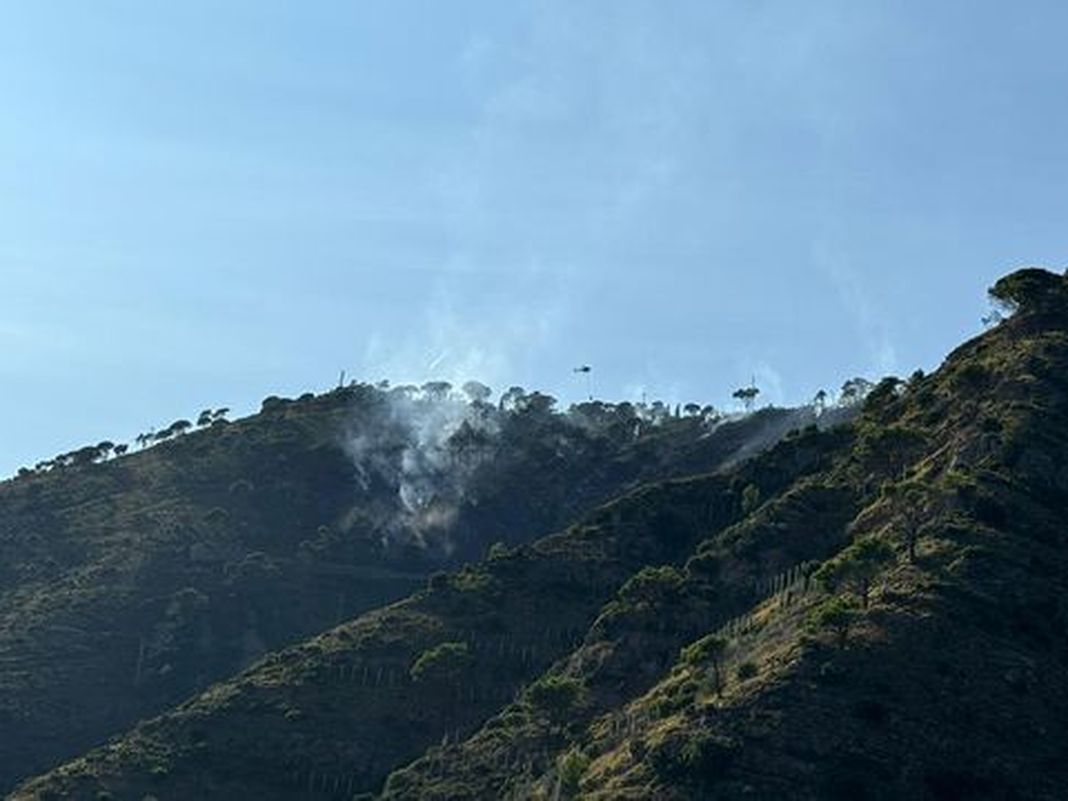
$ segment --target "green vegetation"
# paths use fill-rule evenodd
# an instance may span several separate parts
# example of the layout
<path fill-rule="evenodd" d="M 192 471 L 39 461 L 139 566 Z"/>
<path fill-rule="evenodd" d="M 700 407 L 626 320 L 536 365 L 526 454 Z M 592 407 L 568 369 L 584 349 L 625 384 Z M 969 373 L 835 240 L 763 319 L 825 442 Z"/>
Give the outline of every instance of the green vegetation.
<path fill-rule="evenodd" d="M 107 441 L 61 462 L 70 466 L 25 472 L 17 480 L 0 482 L 0 620 L 0 725 L 0 788 L 116 734 L 231 675 L 265 655 L 426 586 L 429 576 L 488 551 L 506 568 L 522 560 L 515 547 L 564 526 L 631 484 L 714 469 L 753 439 L 773 438 L 790 411 L 770 410 L 708 433 L 707 420 L 669 417 L 635 437 L 635 424 L 652 413 L 642 405 L 592 403 L 556 414 L 548 400 L 517 389 L 510 396 L 520 410 L 501 414 L 478 387 L 467 387 L 469 400 L 447 400 L 473 420 L 492 414 L 492 442 L 481 428 L 459 426 L 435 457 L 449 474 L 462 462 L 467 478 L 458 491 L 444 481 L 427 526 L 407 513 L 396 479 L 409 432 L 394 423 L 397 412 L 426 402 L 416 389 L 353 385 L 319 396 L 265 399 L 263 414 L 227 423 L 228 409 L 203 410 L 192 427 L 182 421 L 138 438 L 135 452 Z M 470 604 L 484 575 L 443 573 L 429 582 L 437 603 L 461 611 Z M 207 600 L 193 611 L 172 602 L 190 588 Z M 353 437 L 374 452 L 354 471 Z"/>
<path fill-rule="evenodd" d="M 564 722 L 569 718 L 584 698 L 584 691 L 581 683 L 571 677 L 551 675 L 540 679 L 531 685 L 527 691 L 527 699 L 534 710 L 556 723 Z"/>
<path fill-rule="evenodd" d="M 807 618 L 808 629 L 812 631 L 830 630 L 835 633 L 839 647 L 843 647 L 848 637 L 849 631 L 857 617 L 857 605 L 852 599 L 834 596 L 821 603 L 812 609 Z"/>
<path fill-rule="evenodd" d="M 416 683 L 430 683 L 447 684 L 457 680 L 471 663 L 471 655 L 466 642 L 445 642 L 427 649 L 420 654 L 411 666 L 410 677 Z"/>
<path fill-rule="evenodd" d="M 1012 306 L 1002 323 L 961 346 L 931 375 L 846 382 L 840 405 L 808 418 L 766 410 L 709 431 L 705 410 L 584 403 L 561 418 L 550 397 L 512 387 L 495 406 L 477 385 L 463 390 L 482 415 L 509 415 L 499 454 L 471 428 L 456 428 L 449 464 L 486 465 L 473 473 L 480 503 L 461 509 L 458 525 L 473 526 L 470 564 L 377 550 L 388 492 L 354 509 L 352 482 L 336 485 L 351 501 L 332 508 L 328 465 L 338 463 L 309 400 L 267 402 L 263 417 L 200 429 L 136 456 L 57 474 L 25 478 L 2 486 L 14 525 L 0 569 L 19 576 L 20 609 L 42 625 L 21 632 L 47 659 L 75 655 L 76 636 L 64 629 L 68 652 L 49 644 L 46 626 L 72 619 L 45 616 L 55 579 L 92 548 L 72 532 L 43 542 L 26 531 L 66 531 L 45 513 L 85 523 L 101 496 L 132 504 L 119 531 L 154 498 L 138 487 L 183 486 L 174 532 L 117 574 L 132 600 L 98 606 L 139 636 L 107 670 L 126 665 L 137 692 L 149 697 L 163 676 L 192 674 L 220 637 L 221 615 L 271 621 L 316 591 L 321 616 L 303 621 L 330 630 L 281 648 L 273 639 L 257 662 L 212 683 L 146 721 L 147 702 L 126 713 L 138 726 L 19 788 L 15 800 L 54 797 L 373 798 L 383 801 L 465 801 L 536 798 L 605 801 L 759 798 L 875 799 L 1064 798 L 1068 790 L 1063 754 L 1068 643 L 1068 478 L 1068 302 L 1062 277 L 1023 271 L 998 283 L 993 297 Z M 339 564 L 409 571 L 412 594 L 394 604 L 338 616 L 320 567 Z M 184 571 L 172 554 L 189 532 L 209 550 L 240 542 L 216 564 L 201 550 Z M 385 389 L 347 391 L 343 419 L 357 407 L 370 421 Z M 389 389 L 410 398 L 451 398 L 451 386 L 429 385 L 421 390 Z M 73 677 L 48 666 L 35 676 L 46 689 Z M 27 591 L 30 561 L 43 566 L 37 591 Z M 167 588 L 153 607 L 146 586 Z M 98 532 L 114 517 L 96 517 Z"/>
<path fill-rule="evenodd" d="M 860 539 L 845 549 L 837 556 L 823 565 L 815 574 L 815 579 L 832 592 L 844 587 L 857 596 L 863 608 L 868 608 L 869 597 L 873 582 L 895 555 L 892 547 L 883 541 L 873 536 L 867 536 Z"/>

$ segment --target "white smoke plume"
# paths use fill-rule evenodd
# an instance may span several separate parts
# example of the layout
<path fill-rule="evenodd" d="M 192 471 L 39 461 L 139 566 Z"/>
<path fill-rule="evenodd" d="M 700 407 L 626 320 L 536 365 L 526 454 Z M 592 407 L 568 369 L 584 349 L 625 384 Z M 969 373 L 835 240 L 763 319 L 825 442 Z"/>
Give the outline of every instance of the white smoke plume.
<path fill-rule="evenodd" d="M 405 386 L 379 392 L 375 414 L 361 420 L 346 444 L 361 484 L 366 491 L 384 487 L 394 494 L 395 505 L 381 532 L 384 547 L 408 544 L 437 551 L 446 556 L 454 549 L 449 532 L 467 495 L 469 482 L 476 469 L 491 454 L 499 424 L 486 403 L 469 401 L 443 382 L 431 382 L 420 388 Z"/>

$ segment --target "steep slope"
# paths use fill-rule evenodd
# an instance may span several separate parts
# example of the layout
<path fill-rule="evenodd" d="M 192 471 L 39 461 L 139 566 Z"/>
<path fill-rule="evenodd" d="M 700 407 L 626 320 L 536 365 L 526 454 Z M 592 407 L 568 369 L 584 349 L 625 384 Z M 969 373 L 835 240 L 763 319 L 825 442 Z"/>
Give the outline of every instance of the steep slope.
<path fill-rule="evenodd" d="M 483 406 L 479 411 L 494 436 L 476 441 L 480 451 L 450 440 L 438 444 L 437 457 L 467 465 L 465 486 L 452 488 L 453 514 L 439 517 L 432 531 L 412 531 L 411 512 L 402 502 L 397 465 L 413 454 L 413 423 L 399 415 L 395 391 L 359 386 L 297 400 L 267 399 L 262 413 L 234 423 L 218 424 L 106 463 L 71 466 L 0 483 L 0 790 L 100 742 L 246 666 L 265 653 L 318 633 L 343 620 L 409 594 L 438 568 L 484 552 L 496 540 L 518 545 L 568 523 L 580 512 L 644 479 L 714 468 L 755 439 L 773 439 L 812 413 L 771 410 L 742 421 L 710 427 L 702 419 L 666 417 L 654 425 L 600 404 L 571 415 L 553 414 L 542 401 L 506 412 Z M 405 409 L 438 414 L 444 405 L 408 399 Z M 438 513 L 443 502 L 433 495 L 425 508 Z"/>
<path fill-rule="evenodd" d="M 997 330 L 958 349 L 935 377 L 916 379 L 900 394 L 887 382 L 874 394 L 849 446 L 838 453 L 830 470 L 809 476 L 736 526 L 702 543 L 683 571 L 648 571 L 608 605 L 582 645 L 538 683 L 572 688 L 564 708 L 548 715 L 530 691 L 465 742 L 436 749 L 389 779 L 384 799 L 540 798 L 635 799 L 789 798 L 794 799 L 1054 799 L 1068 797 L 1068 604 L 1068 561 L 1064 553 L 1068 490 L 1068 294 L 1061 280 L 1023 272 L 998 285 L 1002 291 L 1024 281 L 1046 287 Z M 746 586 L 744 579 L 760 564 L 786 570 Z M 791 570 L 783 552 L 799 560 Z"/>
<path fill-rule="evenodd" d="M 818 468 L 838 434 L 812 432 L 779 446 L 732 478 L 709 476 L 649 486 L 605 507 L 567 531 L 494 557 L 453 575 L 432 576 L 428 590 L 394 606 L 364 616 L 306 644 L 269 657 L 238 678 L 215 687 L 174 712 L 144 724 L 119 741 L 57 771 L 22 791 L 28 797 L 93 797 L 102 790 L 120 797 L 138 797 L 149 792 L 171 797 L 268 798 L 339 796 L 376 789 L 387 773 L 441 740 L 471 731 L 524 684 L 570 650 L 617 587 L 645 564 L 679 561 L 708 530 L 719 530 L 745 513 L 742 496 L 747 486 L 772 495 L 802 474 Z"/>
<path fill-rule="evenodd" d="M 1061 277 L 1030 269 L 1002 279 L 993 293 L 1013 314 L 1003 324 L 956 350 L 934 376 L 882 382 L 869 397 L 861 419 L 837 429 L 793 433 L 765 454 L 722 473 L 650 484 L 594 511 L 566 531 L 511 550 L 500 547 L 478 565 L 431 577 L 426 590 L 275 655 L 107 745 L 22 786 L 13 798 L 367 798 L 427 800 L 508 798 L 663 799 L 766 798 L 815 799 L 1056 799 L 1068 797 L 1068 604 L 1065 518 L 1068 506 L 1068 285 Z"/>

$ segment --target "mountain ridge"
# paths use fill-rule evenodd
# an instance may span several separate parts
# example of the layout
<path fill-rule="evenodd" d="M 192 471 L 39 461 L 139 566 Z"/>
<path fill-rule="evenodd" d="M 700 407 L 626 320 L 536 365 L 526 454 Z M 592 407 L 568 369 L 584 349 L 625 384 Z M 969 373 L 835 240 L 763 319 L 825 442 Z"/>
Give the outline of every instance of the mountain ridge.
<path fill-rule="evenodd" d="M 643 478 L 555 533 L 491 549 L 486 557 L 427 576 L 425 589 L 278 651 L 86 754 L 19 786 L 12 799 L 196 797 L 461 801 L 465 799 L 838 799 L 1056 799 L 1068 796 L 1068 770 L 1062 757 L 1068 740 L 1068 561 L 1064 554 L 1068 491 L 1068 278 L 1040 270 L 1020 270 L 997 282 L 990 294 L 1003 310 L 996 326 L 955 349 L 935 373 L 879 382 L 858 416 L 835 427 L 795 430 L 750 459 L 691 475 Z"/>
<path fill-rule="evenodd" d="M 634 412 L 599 428 L 541 408 L 511 412 L 495 411 L 496 447 L 470 475 L 451 521 L 431 533 L 454 542 L 455 553 L 416 547 L 396 522 L 411 519 L 398 493 L 399 469 L 414 430 L 399 424 L 390 392 L 363 385 L 291 401 L 268 398 L 260 415 L 201 429 L 110 461 L 65 467 L 0 483 L 0 771 L 0 786 L 87 748 L 235 672 L 264 653 L 318 633 L 348 617 L 409 594 L 439 568 L 458 564 L 501 540 L 515 545 L 549 530 L 645 477 L 717 465 L 754 437 L 779 438 L 800 413 L 772 410 L 710 429 L 698 418 L 671 418 L 633 438 Z M 365 430 L 394 432 L 365 454 L 370 466 L 358 469 L 348 443 Z M 452 449 L 446 440 L 437 447 L 451 459 Z"/>

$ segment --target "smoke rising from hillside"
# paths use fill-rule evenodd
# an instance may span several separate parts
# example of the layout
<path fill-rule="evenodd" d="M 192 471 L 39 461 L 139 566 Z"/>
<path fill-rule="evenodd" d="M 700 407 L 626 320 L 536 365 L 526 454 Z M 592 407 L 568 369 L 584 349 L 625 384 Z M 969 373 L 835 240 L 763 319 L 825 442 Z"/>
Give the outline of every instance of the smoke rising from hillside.
<path fill-rule="evenodd" d="M 492 507 L 495 486 L 528 487 L 545 474 L 578 469 L 571 482 L 589 479 L 581 467 L 607 448 L 632 455 L 638 471 L 657 460 L 641 449 L 628 450 L 631 444 L 647 436 L 669 449 L 690 449 L 694 459 L 722 426 L 741 423 L 752 415 L 741 413 L 725 415 L 710 407 L 690 403 L 683 408 L 658 401 L 614 404 L 595 401 L 556 412 L 552 397 L 516 387 L 503 392 L 497 404 L 488 403 L 490 388 L 471 382 L 460 392 L 443 380 L 416 386 L 354 385 L 352 427 L 344 442 L 362 491 L 353 506 L 351 526 L 358 521 L 366 534 L 399 557 L 414 548 L 434 558 L 447 558 L 473 543 L 464 539 L 467 534 L 478 539 L 488 516 L 505 521 L 514 510 Z M 780 410 L 749 430 L 744 441 L 733 444 L 734 453 L 718 454 L 719 463 L 728 463 L 750 456 L 781 438 L 788 430 L 816 423 L 824 427 L 849 411 L 844 409 L 818 417 L 812 406 L 789 411 Z"/>
<path fill-rule="evenodd" d="M 364 421 L 346 443 L 360 482 L 365 491 L 386 487 L 395 495 L 394 513 L 381 532 L 384 545 L 413 545 L 442 551 L 446 556 L 453 549 L 448 533 L 466 497 L 470 477 L 485 458 L 500 429 L 488 406 L 470 403 L 446 387 L 428 385 L 422 389 L 402 387 L 380 393 L 374 416 Z"/>

